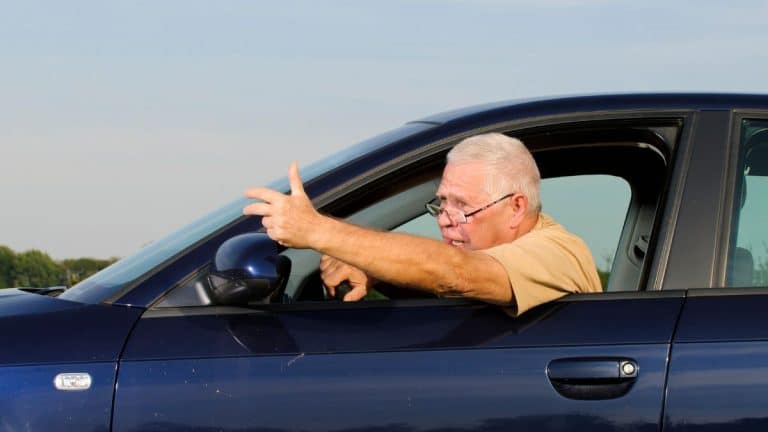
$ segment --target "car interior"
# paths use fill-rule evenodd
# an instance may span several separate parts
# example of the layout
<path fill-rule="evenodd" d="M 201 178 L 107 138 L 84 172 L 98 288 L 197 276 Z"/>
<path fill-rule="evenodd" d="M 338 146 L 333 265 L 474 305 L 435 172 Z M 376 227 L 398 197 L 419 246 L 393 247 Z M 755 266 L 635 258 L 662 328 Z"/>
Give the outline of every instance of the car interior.
<path fill-rule="evenodd" d="M 516 133 L 532 151 L 541 172 L 543 183 L 550 179 L 566 179 L 591 175 L 613 176 L 625 180 L 631 191 L 629 203 L 618 203 L 617 207 L 624 209 L 605 291 L 636 291 L 642 288 L 644 263 L 648 254 L 661 191 L 666 180 L 667 155 L 671 153 L 666 140 L 674 140 L 677 128 L 669 127 L 655 130 L 648 128 L 603 128 L 587 127 L 574 130 Z M 435 196 L 447 150 L 384 178 L 378 182 L 353 191 L 337 204 L 323 210 L 357 224 L 382 230 L 401 231 L 440 239 L 434 219 L 426 215 L 424 204 Z M 312 250 L 287 249 L 283 253 L 291 259 L 294 269 L 285 291 L 287 301 L 320 301 L 328 299 L 317 272 L 320 256 Z M 589 202 L 602 199 L 586 190 L 583 205 L 578 211 L 589 213 Z M 397 294 L 405 297 L 422 298 L 421 293 L 400 289 Z M 370 299 L 384 298 L 373 294 Z M 566 222 L 558 218 L 558 222 L 569 226 Z"/>
<path fill-rule="evenodd" d="M 679 122 L 666 119 L 651 123 L 603 121 L 516 130 L 506 134 L 522 139 L 532 152 L 540 169 L 543 185 L 552 178 L 568 183 L 580 177 L 593 176 L 621 179 L 629 191 L 627 196 L 613 203 L 601 194 L 587 188 L 579 193 L 578 201 L 556 215 L 556 220 L 574 233 L 580 232 L 571 225 L 582 224 L 586 228 L 602 230 L 599 208 L 612 207 L 619 216 L 605 273 L 604 292 L 644 290 L 644 271 L 652 252 L 654 225 L 659 210 L 673 147 L 677 141 L 680 128 Z M 461 138 L 430 154 L 414 159 L 381 176 L 363 184 L 352 185 L 319 210 L 326 214 L 379 230 L 400 231 L 435 238 L 440 237 L 434 219 L 426 214 L 424 204 L 435 196 L 446 154 Z M 320 279 L 319 268 L 320 254 L 312 250 L 286 248 L 279 253 L 291 261 L 291 273 L 277 303 L 311 304 L 339 300 L 329 297 Z M 204 286 L 208 269 L 203 268 L 183 281 L 154 307 L 173 307 L 211 304 Z M 383 302 L 394 300 L 424 299 L 425 295 L 415 291 L 390 287 L 371 294 L 363 300 Z M 568 217 L 571 211 L 581 213 L 579 218 Z M 544 211 L 549 207 L 545 200 Z"/>

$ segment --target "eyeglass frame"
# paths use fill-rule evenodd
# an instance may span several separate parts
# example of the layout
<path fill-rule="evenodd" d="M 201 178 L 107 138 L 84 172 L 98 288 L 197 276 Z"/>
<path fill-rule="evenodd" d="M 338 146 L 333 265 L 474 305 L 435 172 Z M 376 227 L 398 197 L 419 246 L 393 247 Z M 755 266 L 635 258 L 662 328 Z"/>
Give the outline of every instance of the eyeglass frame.
<path fill-rule="evenodd" d="M 425 208 L 430 215 L 437 218 L 443 213 L 445 212 L 449 219 L 456 224 L 464 224 L 468 223 L 468 218 L 475 215 L 480 212 L 489 208 L 507 198 L 514 196 L 516 193 L 509 193 L 480 208 L 467 213 L 457 209 L 458 214 L 463 216 L 463 221 L 454 221 L 447 212 L 447 209 L 435 203 L 441 201 L 439 197 L 434 198 L 425 204 Z"/>

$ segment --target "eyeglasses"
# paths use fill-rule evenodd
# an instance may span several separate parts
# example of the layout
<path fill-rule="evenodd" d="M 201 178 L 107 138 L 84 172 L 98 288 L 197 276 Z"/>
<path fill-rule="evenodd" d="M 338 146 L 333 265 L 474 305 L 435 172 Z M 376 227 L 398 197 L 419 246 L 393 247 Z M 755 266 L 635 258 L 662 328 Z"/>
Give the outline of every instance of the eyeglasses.
<path fill-rule="evenodd" d="M 494 201 L 480 208 L 467 213 L 457 209 L 442 207 L 440 198 L 436 197 L 425 204 L 426 209 L 429 214 L 434 217 L 438 217 L 445 212 L 451 221 L 456 224 L 465 224 L 468 222 L 468 218 L 480 212 L 489 208 L 505 199 L 514 195 L 514 193 L 509 193 Z"/>

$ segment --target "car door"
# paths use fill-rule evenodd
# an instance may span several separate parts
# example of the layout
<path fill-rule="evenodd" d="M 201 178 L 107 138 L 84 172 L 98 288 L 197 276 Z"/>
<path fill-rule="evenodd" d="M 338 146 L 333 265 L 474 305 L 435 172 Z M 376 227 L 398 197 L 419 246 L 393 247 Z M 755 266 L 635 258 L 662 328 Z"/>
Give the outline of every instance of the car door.
<path fill-rule="evenodd" d="M 762 431 L 768 428 L 768 337 L 768 290 L 766 248 L 768 237 L 766 218 L 768 187 L 768 113 L 756 111 L 735 111 L 729 117 L 727 112 L 713 119 L 711 141 L 694 157 L 708 164 L 707 169 L 691 175 L 690 183 L 691 193 L 708 199 L 696 199 L 698 207 L 689 209 L 693 213 L 722 215 L 721 219 L 711 219 L 694 228 L 723 235 L 699 240 L 699 248 L 686 264 L 704 270 L 708 280 L 703 280 L 689 293 L 674 341 L 669 372 L 669 395 L 665 415 L 665 431 Z"/>
<path fill-rule="evenodd" d="M 589 166 L 585 172 L 625 175 L 633 189 L 610 274 L 609 292 L 591 295 L 575 295 L 535 308 L 516 318 L 500 307 L 461 299 L 400 299 L 347 303 L 297 298 L 295 303 L 248 307 L 190 306 L 158 302 L 142 316 L 125 348 L 119 368 L 113 426 L 115 431 L 188 430 L 348 430 L 596 430 L 659 430 L 670 343 L 684 296 L 683 291 L 644 291 L 658 285 L 670 230 L 656 228 L 658 220 L 670 220 L 667 203 L 678 199 L 679 174 L 672 161 L 679 165 L 686 157 L 671 157 L 690 145 L 690 115 L 664 113 L 649 117 L 634 115 L 591 123 L 583 119 L 564 125 L 501 130 L 527 138 L 546 178 L 584 174 L 574 167 Z M 318 284 L 310 278 L 303 288 L 309 291 Z"/>

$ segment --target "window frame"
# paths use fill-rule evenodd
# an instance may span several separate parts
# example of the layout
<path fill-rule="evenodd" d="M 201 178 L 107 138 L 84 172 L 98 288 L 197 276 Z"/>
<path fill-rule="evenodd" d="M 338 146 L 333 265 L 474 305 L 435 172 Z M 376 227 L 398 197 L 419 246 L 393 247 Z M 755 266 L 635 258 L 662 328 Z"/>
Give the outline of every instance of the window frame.
<path fill-rule="evenodd" d="M 650 234 L 649 248 L 640 268 L 635 290 L 621 291 L 630 294 L 648 290 L 647 280 L 652 262 L 656 259 L 653 246 L 657 231 L 656 226 L 663 209 L 666 188 L 673 169 L 671 157 L 684 128 L 683 115 L 667 115 L 642 116 L 638 114 L 613 118 L 590 118 L 586 120 L 553 123 L 547 122 L 532 122 L 526 128 L 517 123 L 513 126 L 499 127 L 493 130 L 520 137 L 524 140 L 535 133 L 550 132 L 554 128 L 569 134 L 585 132 L 588 136 L 596 131 L 601 132 L 610 131 L 629 134 L 630 130 L 649 132 L 663 128 L 675 130 L 672 137 L 657 133 L 658 143 L 649 143 L 663 158 L 665 177 L 658 189 Z M 315 205 L 323 212 L 339 217 L 349 216 L 351 206 L 361 207 L 359 196 L 364 195 L 380 200 L 380 194 L 370 192 L 370 188 L 387 183 L 391 184 L 391 178 L 398 176 L 405 178 L 409 170 L 422 169 L 425 161 L 441 168 L 445 153 L 467 135 L 472 135 L 491 130 L 473 130 L 449 141 L 443 141 L 426 146 L 430 151 L 422 149 L 412 152 L 413 157 L 404 160 L 400 158 L 400 164 L 393 169 L 379 168 L 375 177 L 363 176 L 367 181 L 348 182 L 315 199 Z M 570 143 L 569 145 L 546 149 L 535 145 L 530 147 L 535 156 L 543 151 L 560 150 L 565 146 L 569 151 L 580 146 Z M 635 183 L 624 177 L 629 184 L 631 193 L 628 215 L 637 204 Z M 627 231 L 631 230 L 626 219 L 617 249 L 617 256 L 623 245 L 627 247 Z M 343 303 L 325 302 L 298 303 L 291 307 L 314 307 L 322 303 L 328 303 L 333 307 L 339 307 Z M 591 149 L 615 146 L 616 143 L 592 143 L 583 146 Z M 410 299 L 368 303 L 385 303 L 399 307 Z M 424 302 L 437 301 L 439 305 L 444 305 L 445 299 L 425 300 L 420 298 L 418 302 L 423 306 Z M 470 300 L 462 300 L 462 304 L 477 303 Z M 165 295 L 152 304 L 156 305 L 162 301 Z M 280 305 L 259 305 L 268 308 Z M 615 268 L 617 260 L 612 264 Z"/>

